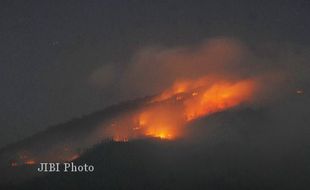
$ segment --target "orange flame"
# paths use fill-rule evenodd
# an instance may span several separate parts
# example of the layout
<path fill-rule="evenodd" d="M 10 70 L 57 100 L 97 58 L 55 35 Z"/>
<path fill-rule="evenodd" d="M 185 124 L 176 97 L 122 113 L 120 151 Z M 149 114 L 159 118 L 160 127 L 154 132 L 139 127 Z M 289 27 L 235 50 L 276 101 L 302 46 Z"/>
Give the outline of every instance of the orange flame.
<path fill-rule="evenodd" d="M 78 154 L 73 154 L 75 155 L 71 156 L 72 157 L 68 160 L 73 161 L 79 158 L 81 156 Z"/>
<path fill-rule="evenodd" d="M 27 165 L 32 165 L 36 163 L 34 160 L 27 160 L 23 163 Z"/>
<path fill-rule="evenodd" d="M 197 94 L 198 98 L 191 98 L 185 101 L 185 113 L 188 120 L 192 120 L 202 116 L 205 116 L 217 112 L 225 110 L 238 105 L 243 102 L 248 101 L 251 97 L 253 90 L 253 82 L 249 81 L 241 81 L 236 83 L 232 83 L 224 82 L 212 85 L 211 87 L 205 90 L 199 95 Z"/>
<path fill-rule="evenodd" d="M 115 141 L 119 141 L 126 142 L 131 139 L 135 138 L 152 137 L 171 140 L 184 136 L 184 128 L 189 121 L 234 107 L 248 101 L 250 101 L 254 93 L 255 84 L 254 80 L 244 80 L 234 81 L 220 80 L 214 77 L 206 77 L 196 80 L 189 80 L 178 82 L 158 96 L 153 99 L 148 106 L 128 116 L 117 119 L 113 122 L 109 129 Z"/>

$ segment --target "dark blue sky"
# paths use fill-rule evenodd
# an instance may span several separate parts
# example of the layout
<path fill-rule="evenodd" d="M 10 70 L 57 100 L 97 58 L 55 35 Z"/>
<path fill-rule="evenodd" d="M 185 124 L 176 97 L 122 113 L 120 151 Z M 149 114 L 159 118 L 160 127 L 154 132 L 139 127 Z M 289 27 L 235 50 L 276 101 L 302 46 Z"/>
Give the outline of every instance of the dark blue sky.
<path fill-rule="evenodd" d="M 116 63 L 120 69 L 126 66 L 132 54 L 139 48 L 150 45 L 156 45 L 171 46 L 197 43 L 204 39 L 219 36 L 226 36 L 236 38 L 249 44 L 255 44 L 259 42 L 265 42 L 295 44 L 309 47 L 310 43 L 310 5 L 309 1 L 286 0 L 280 1 L 247 0 L 223 1 L 191 1 L 173 0 L 169 1 L 151 0 L 140 1 L 136 0 L 128 1 L 103 0 L 85 1 L 72 0 L 60 1 L 36 1 L 26 0 L 22 1 L 1 0 L 0 5 L 0 85 L 1 89 L 0 100 L 0 146 L 12 142 L 46 128 L 50 125 L 65 121 L 100 109 L 117 101 L 115 94 L 95 88 L 88 83 L 88 78 L 91 72 L 105 63 Z"/>

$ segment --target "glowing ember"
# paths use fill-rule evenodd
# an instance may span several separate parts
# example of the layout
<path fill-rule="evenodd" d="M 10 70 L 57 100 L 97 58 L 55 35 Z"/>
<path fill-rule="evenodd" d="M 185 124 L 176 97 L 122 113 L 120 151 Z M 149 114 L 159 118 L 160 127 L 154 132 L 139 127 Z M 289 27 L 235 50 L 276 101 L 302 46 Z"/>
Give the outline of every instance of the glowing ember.
<path fill-rule="evenodd" d="M 128 138 L 127 137 L 123 137 L 117 136 L 113 138 L 113 141 L 118 142 L 128 142 Z"/>
<path fill-rule="evenodd" d="M 167 139 L 170 140 L 175 138 L 170 134 L 166 132 L 159 132 L 161 131 L 154 133 L 148 133 L 147 136 L 149 136 L 162 139 Z"/>
<path fill-rule="evenodd" d="M 15 160 L 11 161 L 10 165 L 12 166 L 10 167 L 14 167 L 24 165 L 32 165 L 36 164 L 36 162 L 33 158 L 33 156 L 29 153 L 31 152 L 26 151 L 22 150 L 24 151 L 19 152 L 16 156 Z"/>
<path fill-rule="evenodd" d="M 27 165 L 32 165 L 36 163 L 34 160 L 27 160 L 23 163 Z"/>
<path fill-rule="evenodd" d="M 76 159 L 80 157 L 80 155 L 78 154 L 76 154 L 72 156 L 69 160 L 70 161 L 76 160 Z"/>
<path fill-rule="evenodd" d="M 114 120 L 111 126 L 105 132 L 113 136 L 113 140 L 119 142 L 126 142 L 130 139 L 148 137 L 152 137 L 171 140 L 184 136 L 184 128 L 189 121 L 234 107 L 243 103 L 251 100 L 254 92 L 255 82 L 252 80 L 228 81 L 219 79 L 215 77 L 205 77 L 200 79 L 177 82 L 172 87 L 153 99 L 147 107 L 137 111 L 135 113 Z"/>
<path fill-rule="evenodd" d="M 193 91 L 192 96 L 197 96 L 198 94 L 198 92 L 194 92 Z"/>

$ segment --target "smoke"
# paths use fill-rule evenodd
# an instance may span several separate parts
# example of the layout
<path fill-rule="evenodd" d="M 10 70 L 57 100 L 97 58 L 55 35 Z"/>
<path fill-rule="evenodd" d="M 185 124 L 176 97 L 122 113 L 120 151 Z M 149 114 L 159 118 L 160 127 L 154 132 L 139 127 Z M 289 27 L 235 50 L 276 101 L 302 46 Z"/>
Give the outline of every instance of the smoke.
<path fill-rule="evenodd" d="M 308 96 L 308 91 L 310 86 L 309 69 L 307 63 L 310 59 L 309 49 L 304 47 L 286 43 L 265 43 L 261 42 L 254 44 L 244 43 L 236 39 L 228 38 L 214 38 L 205 40 L 198 44 L 172 47 L 149 46 L 138 50 L 124 68 L 120 69 L 118 65 L 108 64 L 93 72 L 91 81 L 102 89 L 107 89 L 118 98 L 124 100 L 147 96 L 156 95 L 154 100 L 159 102 L 176 98 L 181 106 L 177 108 L 164 107 L 164 109 L 138 110 L 136 115 L 125 121 L 126 124 L 119 124 L 120 127 L 112 126 L 109 134 L 117 139 L 135 138 L 139 130 L 144 135 L 150 134 L 156 137 L 182 136 L 184 127 L 189 121 L 194 120 L 219 112 L 243 105 L 255 109 L 263 109 L 267 111 L 271 118 L 304 118 L 309 109 L 303 105 Z M 269 127 L 284 126 L 280 131 L 288 131 L 292 126 L 287 124 L 285 120 L 279 119 L 278 124 Z M 150 115 L 146 121 L 140 118 L 143 114 Z M 128 126 L 130 130 L 123 130 L 123 126 Z M 187 93 L 184 97 L 178 93 Z M 300 126 L 305 126 L 305 122 L 301 122 Z M 180 121 L 177 125 L 174 120 Z M 119 121 L 114 123 L 125 123 Z M 155 121 L 149 118 L 156 118 Z M 131 130 L 138 127 L 138 130 Z M 290 120 L 296 123 L 294 119 Z"/>
<path fill-rule="evenodd" d="M 273 96 L 276 100 L 282 93 L 277 93 L 277 91 L 294 91 L 298 86 L 296 83 L 296 74 L 302 69 L 304 64 L 299 58 L 299 63 L 296 63 L 296 56 L 291 49 L 285 49 L 279 45 L 261 44 L 254 46 L 247 45 L 238 40 L 229 38 L 215 38 L 203 41 L 202 43 L 189 46 L 165 47 L 146 47 L 139 50 L 134 54 L 129 62 L 122 68 L 115 64 L 106 64 L 96 70 L 91 74 L 89 79 L 94 86 L 110 91 L 115 91 L 114 95 L 120 99 L 126 100 L 160 93 L 171 86 L 178 81 L 187 80 L 195 80 L 202 77 L 216 76 L 228 80 L 236 80 L 250 78 L 255 78 L 260 84 L 259 100 L 267 101 Z M 296 66 L 293 72 L 290 65 L 293 61 Z M 303 74 L 303 78 L 307 75 Z"/>
<path fill-rule="evenodd" d="M 170 86 L 178 79 L 194 79 L 212 73 L 222 74 L 232 72 L 239 72 L 236 69 L 241 63 L 246 51 L 242 44 L 238 41 L 230 39 L 223 39 L 212 39 L 196 46 L 188 47 L 176 47 L 172 48 L 156 47 L 148 47 L 141 49 L 135 54 L 130 62 L 124 70 L 120 74 L 115 72 L 120 72 L 118 68 L 112 68 L 113 65 L 105 65 L 92 73 L 90 79 L 93 84 L 102 88 L 110 88 L 113 83 L 119 84 L 120 94 L 125 95 L 126 98 L 133 98 L 158 93 Z M 120 75 L 119 79 L 112 81 L 110 76 L 117 76 Z M 110 73 L 114 71 L 114 75 Z"/>
<path fill-rule="evenodd" d="M 211 74 L 227 73 L 231 70 L 233 70 L 241 63 L 244 52 L 243 47 L 239 42 L 228 39 L 214 39 L 197 46 L 198 47 L 178 47 L 169 49 L 161 48 L 146 48 L 139 51 L 134 57 L 132 63 L 124 74 L 124 78 L 120 87 L 131 95 L 136 96 L 145 93 L 154 94 L 152 93 L 157 93 L 172 85 L 176 80 L 185 79 L 194 79 Z"/>

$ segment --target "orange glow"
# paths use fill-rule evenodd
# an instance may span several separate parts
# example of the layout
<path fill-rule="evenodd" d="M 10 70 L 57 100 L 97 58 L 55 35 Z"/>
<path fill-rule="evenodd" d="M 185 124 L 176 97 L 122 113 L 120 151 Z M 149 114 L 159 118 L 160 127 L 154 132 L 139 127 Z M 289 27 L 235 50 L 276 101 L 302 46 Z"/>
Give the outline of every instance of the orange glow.
<path fill-rule="evenodd" d="M 22 165 L 32 165 L 36 163 L 29 151 L 28 151 L 22 150 L 24 151 L 19 152 L 16 157 L 17 157 L 16 160 L 15 160 L 11 162 L 11 166 L 14 167 Z"/>
<path fill-rule="evenodd" d="M 75 154 L 68 160 L 71 161 L 75 160 L 80 157 L 80 155 L 79 154 Z"/>
<path fill-rule="evenodd" d="M 194 96 L 198 95 L 198 92 L 192 90 L 197 89 L 202 87 L 206 87 L 210 85 L 219 80 L 220 80 L 218 76 L 217 76 L 209 75 L 211 76 L 207 76 L 194 80 L 188 80 L 182 79 L 184 80 L 178 80 L 173 84 L 171 88 L 166 89 L 165 91 L 155 98 L 154 98 L 153 102 L 158 101 L 160 101 L 171 98 L 173 96 L 183 93 L 187 93 L 191 91 L 193 91 L 192 94 L 192 96 Z"/>
<path fill-rule="evenodd" d="M 34 160 L 28 160 L 23 163 L 27 165 L 32 165 L 36 163 Z"/>
<path fill-rule="evenodd" d="M 188 120 L 192 120 L 202 116 L 205 116 L 217 112 L 225 110 L 238 105 L 243 102 L 249 100 L 252 94 L 253 88 L 253 82 L 249 81 L 240 81 L 242 82 L 232 83 L 224 82 L 217 84 L 212 85 L 211 87 L 203 91 L 201 95 L 196 98 L 188 99 L 184 102 L 185 106 L 185 114 Z"/>
<path fill-rule="evenodd" d="M 140 138 L 151 137 L 170 140 L 176 139 L 185 136 L 184 129 L 189 121 L 234 107 L 249 101 L 253 98 L 255 87 L 255 80 L 246 80 L 232 81 L 220 79 L 219 77 L 204 77 L 196 80 L 184 80 L 177 82 L 170 88 L 166 90 L 161 94 L 150 101 L 150 104 L 134 112 L 122 117 L 115 119 L 105 133 L 112 135 L 114 141 L 121 142 L 126 142 L 131 139 Z"/>
<path fill-rule="evenodd" d="M 114 138 L 113 136 L 113 141 L 118 142 L 128 142 L 128 138 L 126 137 L 115 136 Z"/>
<path fill-rule="evenodd" d="M 193 91 L 192 96 L 197 96 L 198 94 L 198 92 L 194 92 Z"/>
<path fill-rule="evenodd" d="M 182 106 L 181 105 L 177 105 L 163 104 L 164 105 L 159 105 L 153 106 L 147 109 L 142 111 L 142 113 L 138 113 L 138 122 L 140 125 L 140 132 L 142 136 L 144 135 L 149 137 L 153 137 L 163 139 L 173 139 L 182 135 L 182 131 L 178 128 L 182 126 L 183 126 L 184 120 L 185 122 L 183 115 L 179 113 L 178 108 Z M 180 100 L 177 97 L 176 101 Z M 142 123 L 143 125 L 140 124 Z"/>
<path fill-rule="evenodd" d="M 175 138 L 175 136 L 173 136 L 173 132 L 159 130 L 157 131 L 150 131 L 146 133 L 146 137 L 147 136 L 163 139 L 166 139 L 171 140 Z"/>

